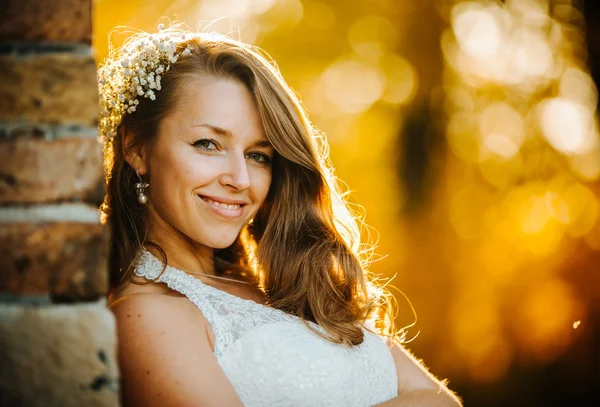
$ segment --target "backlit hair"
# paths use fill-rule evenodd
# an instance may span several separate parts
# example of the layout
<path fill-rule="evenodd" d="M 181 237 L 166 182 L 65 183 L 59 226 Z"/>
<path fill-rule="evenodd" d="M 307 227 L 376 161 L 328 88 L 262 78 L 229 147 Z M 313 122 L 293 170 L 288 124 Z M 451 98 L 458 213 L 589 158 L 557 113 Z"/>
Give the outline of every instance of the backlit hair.
<path fill-rule="evenodd" d="M 360 242 L 359 220 L 350 211 L 338 188 L 328 157 L 328 148 L 325 136 L 313 128 L 304 109 L 273 63 L 259 49 L 218 34 L 186 33 L 186 40 L 179 43 L 178 48 L 191 50 L 178 58 L 162 76 L 161 90 L 155 92 L 155 100 L 141 97 L 135 111 L 124 113 L 115 136 L 107 141 L 105 151 L 105 167 L 107 179 L 107 194 L 102 208 L 105 220 L 113 230 L 110 257 L 111 281 L 113 288 L 131 279 L 132 267 L 141 247 L 146 243 L 147 211 L 143 205 L 138 205 L 133 185 L 137 180 L 133 170 L 124 159 L 120 138 L 124 128 L 134 132 L 137 144 L 151 148 L 162 119 L 171 113 L 186 82 L 194 78 L 205 77 L 238 81 L 246 87 L 255 100 L 266 136 L 276 151 L 272 168 L 273 176 L 268 196 L 251 223 L 245 227 L 231 247 L 214 251 L 215 265 L 224 264 L 235 270 L 245 270 L 265 292 L 269 305 L 321 326 L 330 342 L 357 345 L 363 342 L 362 325 L 384 335 L 394 338 L 391 296 L 368 277 L 368 253 Z M 163 30 L 180 36 L 182 30 L 176 26 Z M 118 49 L 106 61 L 113 64 L 119 57 Z M 151 34 L 139 33 L 128 40 L 133 41 Z"/>

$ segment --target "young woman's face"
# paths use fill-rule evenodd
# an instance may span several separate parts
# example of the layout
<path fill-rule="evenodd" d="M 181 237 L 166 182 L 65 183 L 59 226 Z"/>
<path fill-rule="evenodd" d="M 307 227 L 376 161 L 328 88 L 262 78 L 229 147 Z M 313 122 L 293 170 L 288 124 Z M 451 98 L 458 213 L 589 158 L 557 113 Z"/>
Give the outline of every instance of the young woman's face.
<path fill-rule="evenodd" d="M 145 160 L 149 178 L 150 231 L 164 235 L 178 234 L 204 246 L 215 248 L 225 248 L 233 243 L 242 229 L 254 216 L 266 198 L 272 179 L 272 162 L 274 151 L 265 136 L 259 113 L 253 98 L 245 86 L 233 80 L 215 79 L 188 79 L 182 88 L 175 111 L 164 119 L 156 139 Z"/>

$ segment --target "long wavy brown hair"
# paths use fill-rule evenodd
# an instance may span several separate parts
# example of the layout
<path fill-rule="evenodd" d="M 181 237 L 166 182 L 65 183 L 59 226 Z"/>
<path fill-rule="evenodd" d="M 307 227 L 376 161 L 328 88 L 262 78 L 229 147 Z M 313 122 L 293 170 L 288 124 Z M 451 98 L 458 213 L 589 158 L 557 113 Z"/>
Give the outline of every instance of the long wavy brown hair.
<path fill-rule="evenodd" d="M 325 137 L 312 126 L 300 102 L 266 54 L 254 47 L 217 34 L 188 34 L 189 38 L 178 46 L 191 48 L 191 55 L 180 57 L 162 77 L 162 89 L 156 93 L 156 100 L 141 99 L 136 111 L 123 117 L 117 133 L 105 146 L 105 166 L 107 182 L 107 193 L 102 209 L 105 220 L 112 230 L 110 257 L 111 286 L 116 287 L 131 280 L 136 257 L 144 245 L 153 244 L 146 241 L 147 213 L 145 206 L 138 203 L 133 185 L 137 182 L 136 174 L 124 159 L 120 134 L 126 129 L 134 132 L 137 144 L 151 147 L 162 119 L 174 109 L 180 90 L 190 78 L 201 77 L 232 79 L 246 86 L 256 102 L 267 138 L 276 151 L 272 166 L 273 176 L 268 196 L 251 223 L 244 228 L 231 247 L 214 251 L 215 264 L 220 274 L 226 269 L 253 277 L 265 294 L 269 305 L 319 325 L 324 332 L 323 336 L 335 343 L 355 346 L 363 342 L 363 326 L 386 336 L 394 338 L 391 295 L 368 277 L 367 270 L 370 251 L 360 241 L 360 219 L 351 212 L 338 187 L 328 157 L 328 147 Z M 108 58 L 119 59 L 118 49 Z M 168 29 L 175 33 L 181 30 L 176 27 Z M 135 38 L 150 35 L 140 32 Z"/>

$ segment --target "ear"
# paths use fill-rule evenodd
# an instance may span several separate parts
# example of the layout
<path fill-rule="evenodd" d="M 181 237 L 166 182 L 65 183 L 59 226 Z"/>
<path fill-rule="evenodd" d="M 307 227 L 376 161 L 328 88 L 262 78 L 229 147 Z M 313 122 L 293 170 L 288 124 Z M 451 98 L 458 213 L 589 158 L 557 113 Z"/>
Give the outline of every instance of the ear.
<path fill-rule="evenodd" d="M 132 131 L 123 127 L 121 129 L 121 146 L 124 158 L 134 171 L 138 171 L 140 175 L 145 175 L 148 171 L 146 152 L 146 150 L 142 144 L 137 142 L 137 135 Z"/>

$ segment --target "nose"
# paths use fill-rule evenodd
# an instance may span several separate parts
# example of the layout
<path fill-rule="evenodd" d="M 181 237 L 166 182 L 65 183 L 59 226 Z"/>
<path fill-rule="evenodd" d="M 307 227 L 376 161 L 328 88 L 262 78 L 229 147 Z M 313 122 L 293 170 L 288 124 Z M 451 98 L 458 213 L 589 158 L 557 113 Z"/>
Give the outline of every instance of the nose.
<path fill-rule="evenodd" d="M 244 154 L 231 155 L 229 161 L 228 170 L 223 173 L 220 179 L 222 185 L 232 187 L 238 190 L 244 190 L 250 188 L 250 178 L 247 163 Z"/>

